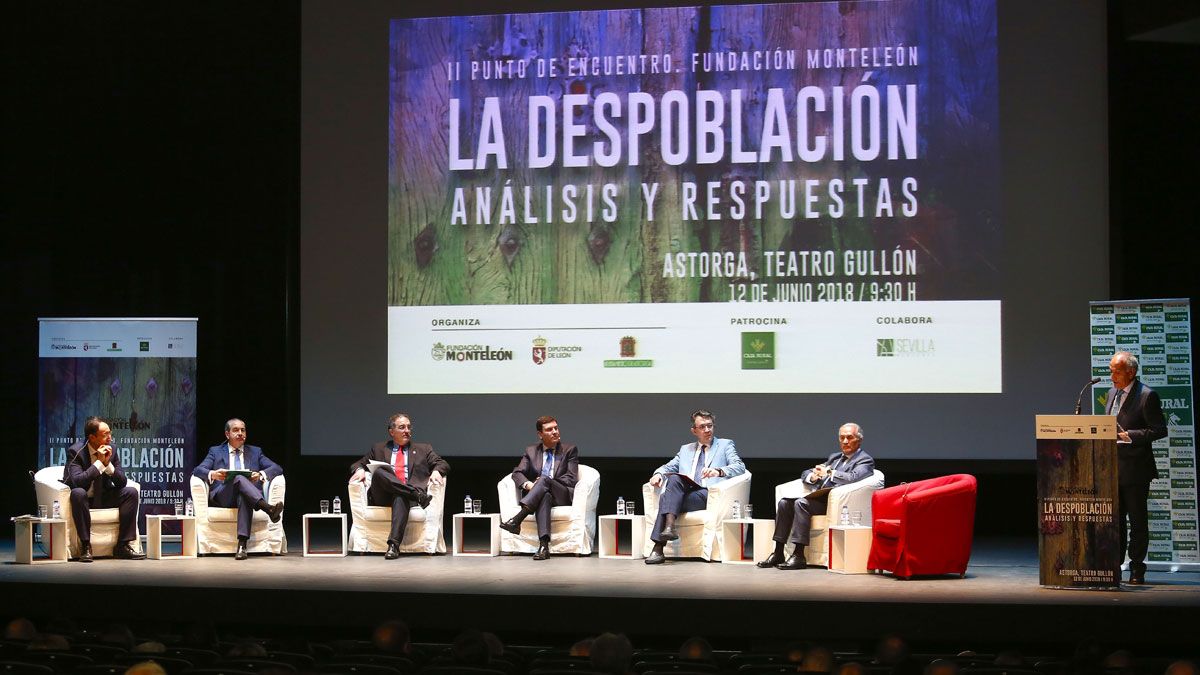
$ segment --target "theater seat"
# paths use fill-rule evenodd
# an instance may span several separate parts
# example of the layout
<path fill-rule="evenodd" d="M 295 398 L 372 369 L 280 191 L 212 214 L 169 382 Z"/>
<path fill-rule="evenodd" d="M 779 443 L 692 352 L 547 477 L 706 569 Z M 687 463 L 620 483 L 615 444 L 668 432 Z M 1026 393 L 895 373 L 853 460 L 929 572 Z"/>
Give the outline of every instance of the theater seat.
<path fill-rule="evenodd" d="M 597 507 L 600 483 L 600 473 L 590 466 L 579 464 L 577 481 L 571 505 L 555 506 L 551 509 L 551 529 L 550 550 L 551 554 L 572 553 L 579 555 L 590 555 L 594 550 L 597 528 Z M 539 543 L 535 516 L 531 515 L 523 521 L 520 534 L 516 535 L 500 530 L 500 550 L 505 553 L 536 553 Z M 504 475 L 497 483 L 501 522 L 514 516 L 519 512 L 520 491 L 509 473 Z"/>
<path fill-rule="evenodd" d="M 198 551 L 201 555 L 210 554 L 235 553 L 237 545 L 237 508 L 223 508 L 209 505 L 209 486 L 207 481 L 193 475 L 190 479 L 190 487 L 195 511 Z M 273 523 L 263 511 L 255 510 L 252 517 L 250 535 L 246 545 L 249 553 L 270 553 L 278 555 L 287 553 L 287 542 L 282 520 Z M 280 474 L 269 481 L 263 488 L 264 499 L 272 504 L 285 501 L 286 481 L 284 475 Z"/>
<path fill-rule="evenodd" d="M 813 516 L 810 526 L 810 537 L 809 544 L 805 549 L 806 562 L 811 565 L 828 566 L 828 525 L 837 523 L 844 505 L 851 512 L 862 512 L 862 524 L 870 524 L 872 517 L 872 497 L 876 490 L 883 488 L 885 477 L 881 471 L 875 470 L 873 474 L 853 483 L 837 486 L 828 492 L 826 514 Z M 776 505 L 784 497 L 802 496 L 812 491 L 816 487 L 800 478 L 786 483 L 778 485 L 775 490 Z M 794 545 L 788 544 L 784 552 L 789 555 Z"/>
<path fill-rule="evenodd" d="M 369 473 L 367 482 L 348 482 L 348 502 L 353 521 L 349 536 L 349 550 L 358 553 L 375 552 L 382 553 L 387 550 L 387 541 L 390 534 L 392 506 L 373 506 L 368 504 L 371 475 Z M 442 484 L 431 484 L 429 488 L 430 504 L 424 508 L 414 504 L 411 508 L 402 541 L 399 548 L 402 553 L 417 553 L 434 554 L 446 552 L 443 529 L 444 499 L 447 485 L 444 480 Z"/>
<path fill-rule="evenodd" d="M 70 489 L 62 482 L 64 466 L 58 465 L 42 468 L 34 474 L 35 489 L 39 505 L 44 505 L 48 513 L 52 513 L 52 505 L 54 501 L 59 501 L 61 517 L 66 521 L 68 549 L 71 557 L 77 557 L 79 553 L 79 537 L 71 514 Z M 91 528 L 90 539 L 93 555 L 97 557 L 111 556 L 119 535 L 119 508 L 91 508 Z M 133 550 L 141 552 L 140 531 L 139 536 L 131 542 Z M 136 481 L 128 480 L 127 485 L 140 492 L 140 486 Z"/>
<path fill-rule="evenodd" d="M 669 557 L 700 558 L 711 561 L 720 561 L 722 557 L 723 532 L 722 523 L 731 517 L 732 506 L 735 500 L 745 505 L 749 500 L 752 472 L 746 471 L 739 475 L 720 482 L 709 487 L 706 509 L 682 513 L 676 518 L 676 528 L 680 538 L 664 545 L 664 554 Z M 642 488 L 645 510 L 645 555 L 649 555 L 654 545 L 649 538 L 658 515 L 659 501 L 663 487 L 653 487 L 648 481 Z"/>
<path fill-rule="evenodd" d="M 971 553 L 977 487 L 976 478 L 966 474 L 957 474 L 902 484 L 875 492 L 872 498 L 873 526 L 873 540 L 868 562 L 868 569 L 892 571 L 897 577 L 906 578 L 916 575 L 965 574 Z"/>

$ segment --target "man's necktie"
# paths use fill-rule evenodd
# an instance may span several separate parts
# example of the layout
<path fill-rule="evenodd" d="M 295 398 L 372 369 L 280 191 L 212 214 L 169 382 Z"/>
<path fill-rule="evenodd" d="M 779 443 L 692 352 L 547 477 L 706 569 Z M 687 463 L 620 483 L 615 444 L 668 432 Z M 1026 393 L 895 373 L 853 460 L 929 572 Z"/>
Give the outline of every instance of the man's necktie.
<path fill-rule="evenodd" d="M 553 461 L 554 455 L 552 450 L 545 450 L 543 465 L 541 475 L 546 478 L 553 478 Z"/>
<path fill-rule="evenodd" d="M 405 471 L 406 467 L 406 463 L 403 448 L 397 448 L 396 452 L 395 467 L 395 474 L 401 483 L 406 483 Z"/>
<path fill-rule="evenodd" d="M 707 446 L 701 445 L 699 451 L 693 477 L 696 483 L 702 483 L 702 474 L 706 459 L 706 454 Z"/>
<path fill-rule="evenodd" d="M 1116 415 L 1119 413 L 1120 407 L 1124 397 L 1125 391 L 1122 389 L 1118 389 L 1114 394 L 1110 409 L 1109 414 Z"/>
<path fill-rule="evenodd" d="M 242 449 L 234 449 L 234 470 L 243 470 Z"/>
<path fill-rule="evenodd" d="M 844 459 L 844 455 L 834 460 L 834 462 L 829 465 L 829 472 L 826 477 L 822 482 L 821 486 L 824 487 L 829 486 L 832 482 L 834 477 L 834 473 L 841 465 Z"/>

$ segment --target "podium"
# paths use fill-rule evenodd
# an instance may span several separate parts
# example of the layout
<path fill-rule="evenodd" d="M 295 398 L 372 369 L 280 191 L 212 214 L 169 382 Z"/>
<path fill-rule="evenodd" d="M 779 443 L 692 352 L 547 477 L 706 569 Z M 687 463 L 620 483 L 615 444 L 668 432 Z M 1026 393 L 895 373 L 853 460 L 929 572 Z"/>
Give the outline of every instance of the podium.
<path fill-rule="evenodd" d="M 1039 584 L 1051 588 L 1109 590 L 1120 588 L 1121 563 L 1118 516 L 1117 439 L 1116 417 L 1108 415 L 1037 415 L 1036 420 L 1037 467 L 1037 492 L 1039 515 Z"/>

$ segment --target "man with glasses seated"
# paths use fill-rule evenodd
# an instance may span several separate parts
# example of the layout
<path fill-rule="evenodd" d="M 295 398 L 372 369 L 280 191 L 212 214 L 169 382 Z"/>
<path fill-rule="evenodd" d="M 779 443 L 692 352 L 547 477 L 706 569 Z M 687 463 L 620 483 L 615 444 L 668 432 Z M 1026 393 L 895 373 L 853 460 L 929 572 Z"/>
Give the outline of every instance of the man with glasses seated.
<path fill-rule="evenodd" d="M 371 483 L 367 493 L 368 504 L 372 506 L 388 506 L 392 508 L 388 547 L 384 557 L 388 560 L 398 559 L 411 506 L 416 503 L 423 508 L 427 507 L 432 499 L 427 490 L 431 484 L 442 484 L 451 467 L 436 453 L 429 443 L 411 443 L 413 425 L 407 413 L 398 413 L 389 417 L 388 430 L 391 440 L 374 444 L 369 452 L 351 465 L 351 481 L 364 483 L 370 473 Z"/>
<path fill-rule="evenodd" d="M 665 486 L 659 500 L 659 511 L 651 535 L 654 546 L 651 553 L 645 560 L 646 564 L 662 564 L 665 560 L 663 549 L 665 543 L 677 539 L 676 522 L 678 514 L 705 509 L 707 505 L 708 487 L 744 473 L 745 467 L 732 440 L 714 437 L 715 414 L 702 409 L 691 413 L 691 432 L 698 441 L 683 445 L 669 462 L 655 470 L 649 482 L 653 487 Z"/>
<path fill-rule="evenodd" d="M 773 539 L 776 543 L 774 551 L 765 559 L 756 563 L 759 568 L 774 567 L 785 570 L 805 569 L 806 565 L 804 549 L 809 543 L 810 525 L 813 516 L 825 514 L 827 509 L 828 491 L 798 498 L 784 497 L 778 502 Z M 872 475 L 874 471 L 874 459 L 861 448 L 863 435 L 861 427 L 857 423 L 849 422 L 840 427 L 838 434 L 840 450 L 830 455 L 825 462 L 803 472 L 800 478 L 816 490 L 854 483 Z M 784 560 L 784 550 L 787 543 L 795 544 L 795 548 L 790 557 Z"/>

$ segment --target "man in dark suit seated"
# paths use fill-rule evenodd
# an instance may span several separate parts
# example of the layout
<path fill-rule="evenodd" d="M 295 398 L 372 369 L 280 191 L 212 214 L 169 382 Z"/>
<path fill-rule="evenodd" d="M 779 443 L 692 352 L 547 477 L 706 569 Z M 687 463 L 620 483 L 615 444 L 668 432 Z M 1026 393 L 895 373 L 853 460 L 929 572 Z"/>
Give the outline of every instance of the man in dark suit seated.
<path fill-rule="evenodd" d="M 64 470 L 63 482 L 71 489 L 70 500 L 72 519 L 80 540 L 80 550 L 77 561 L 91 563 L 93 559 L 90 540 L 91 530 L 90 508 L 118 508 L 119 518 L 118 542 L 113 552 L 114 557 L 122 559 L 144 559 L 145 555 L 134 550 L 131 542 L 138 537 L 136 528 L 139 504 L 138 490 L 130 486 L 116 454 L 111 446 L 112 437 L 109 425 L 93 415 L 84 422 L 85 439 L 68 448 L 69 459 Z"/>
<path fill-rule="evenodd" d="M 351 465 L 351 481 L 365 482 L 370 474 L 371 482 L 367 496 L 369 505 L 392 507 L 391 525 L 385 559 L 392 560 L 398 558 L 410 510 L 415 503 L 424 509 L 432 501 L 428 491 L 430 485 L 442 484 L 451 467 L 435 452 L 430 444 L 411 442 L 413 425 L 410 416 L 405 413 L 398 413 L 389 417 L 388 430 L 391 440 L 374 444 L 368 453 Z M 387 466 L 378 463 L 372 468 L 371 461 L 387 463 Z"/>
<path fill-rule="evenodd" d="M 522 521 L 531 513 L 535 513 L 539 538 L 539 548 L 532 559 L 545 560 L 549 558 L 549 546 L 551 527 L 551 510 L 554 505 L 564 506 L 572 503 L 574 490 L 578 480 L 578 450 L 575 445 L 562 443 L 558 422 L 553 416 L 543 416 L 536 420 L 535 427 L 541 440 L 539 444 L 527 446 L 519 463 L 512 473 L 513 482 L 526 494 L 520 499 L 520 509 L 517 514 L 500 525 L 503 530 L 519 535 Z"/>
<path fill-rule="evenodd" d="M 776 543 L 774 551 L 765 559 L 756 563 L 759 568 L 775 567 L 786 571 L 806 568 L 804 549 L 808 544 L 812 516 L 826 514 L 828 492 L 818 497 L 783 497 L 778 503 L 773 539 Z M 840 451 L 830 455 L 825 462 L 803 472 L 800 478 L 815 490 L 830 488 L 853 483 L 872 475 L 874 471 L 874 459 L 861 448 L 863 434 L 860 426 L 852 421 L 840 426 L 838 434 Z M 795 545 L 793 553 L 785 561 L 784 552 L 787 542 Z"/>
<path fill-rule="evenodd" d="M 223 508 L 238 507 L 237 533 L 238 543 L 235 555 L 235 560 L 245 560 L 248 556 L 246 544 L 250 534 L 253 510 L 262 510 L 274 522 L 279 522 L 284 506 L 283 502 L 269 504 L 264 497 L 261 485 L 283 473 L 282 468 L 264 454 L 258 446 L 246 445 L 247 433 L 245 422 L 234 417 L 225 423 L 226 443 L 211 447 L 204 461 L 194 469 L 192 474 L 210 483 L 209 505 Z M 250 471 L 250 475 L 234 475 L 229 481 L 228 471 Z"/>
<path fill-rule="evenodd" d="M 1165 437 L 1168 433 L 1159 395 L 1137 378 L 1139 362 L 1133 354 L 1123 351 L 1117 353 L 1111 358 L 1109 368 L 1113 386 L 1106 398 L 1106 412 L 1116 416 L 1118 427 L 1117 455 L 1118 465 L 1118 499 L 1121 557 L 1125 555 L 1127 531 L 1130 576 L 1129 584 L 1145 584 L 1145 559 L 1148 548 L 1148 498 L 1151 481 L 1159 476 L 1152 450 L 1152 442 Z"/>

